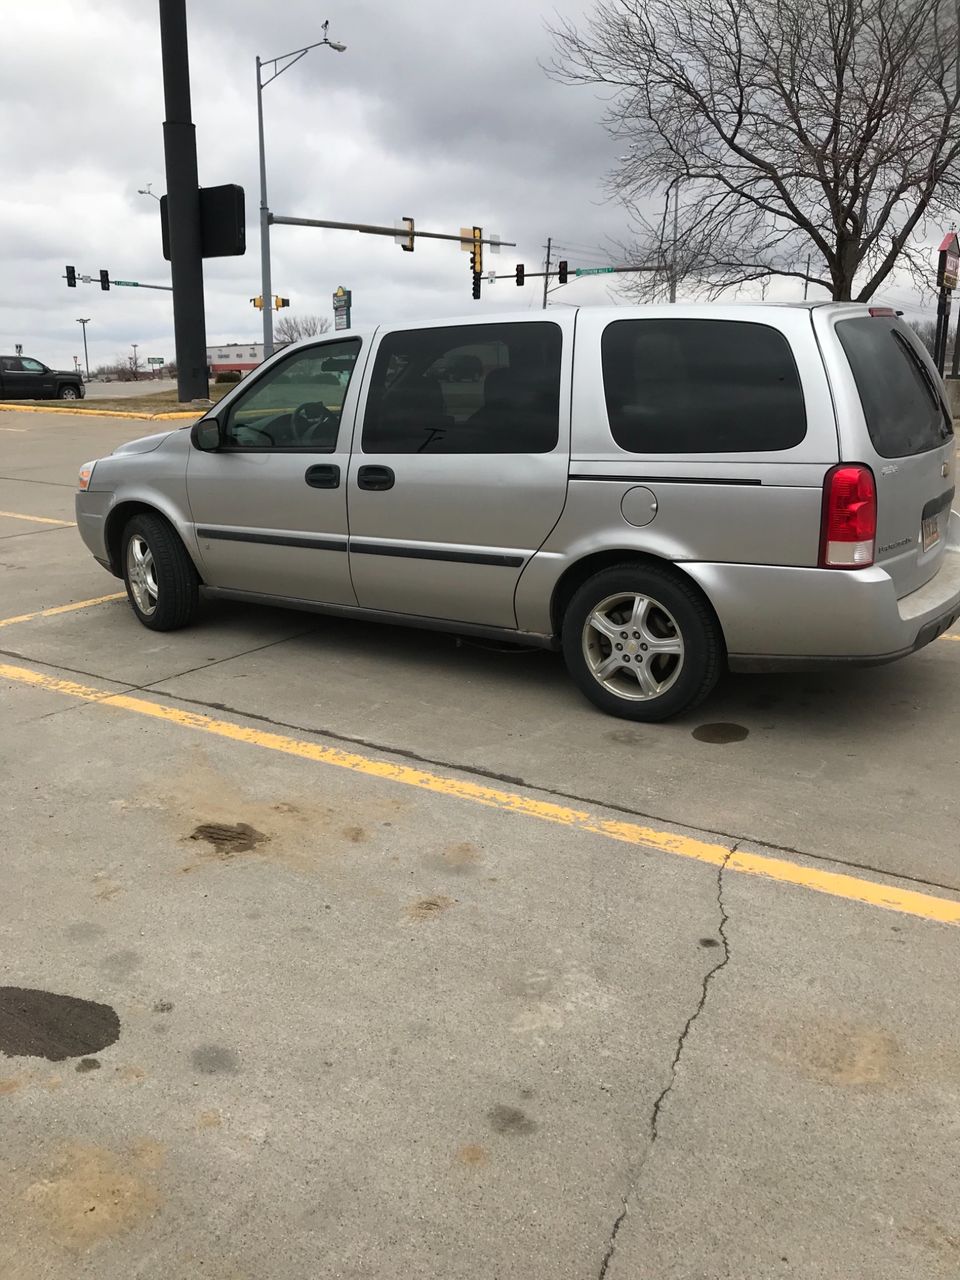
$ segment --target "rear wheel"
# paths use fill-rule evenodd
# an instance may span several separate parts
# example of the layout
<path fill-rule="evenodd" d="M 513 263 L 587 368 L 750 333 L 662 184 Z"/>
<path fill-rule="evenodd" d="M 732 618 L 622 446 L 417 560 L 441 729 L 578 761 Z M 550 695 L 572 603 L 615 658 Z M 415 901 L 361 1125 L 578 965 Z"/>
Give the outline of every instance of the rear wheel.
<path fill-rule="evenodd" d="M 66 385 L 61 388 L 59 395 L 59 398 L 63 400 L 77 400 L 79 397 L 79 393 L 77 387 L 70 385 Z"/>
<path fill-rule="evenodd" d="M 647 564 L 624 565 L 600 572 L 578 589 L 565 612 L 562 631 L 563 651 L 572 678 L 591 701 L 608 714 L 640 721 L 661 721 L 693 708 L 711 692 L 721 672 L 724 654 L 721 633 L 710 608 L 691 584 L 669 569 Z"/>
<path fill-rule="evenodd" d="M 194 619 L 199 604 L 199 581 L 194 565 L 173 528 L 159 515 L 142 513 L 133 517 L 125 527 L 122 542 L 122 565 L 128 597 L 138 620 L 146 627 L 160 632 L 185 627 Z"/>

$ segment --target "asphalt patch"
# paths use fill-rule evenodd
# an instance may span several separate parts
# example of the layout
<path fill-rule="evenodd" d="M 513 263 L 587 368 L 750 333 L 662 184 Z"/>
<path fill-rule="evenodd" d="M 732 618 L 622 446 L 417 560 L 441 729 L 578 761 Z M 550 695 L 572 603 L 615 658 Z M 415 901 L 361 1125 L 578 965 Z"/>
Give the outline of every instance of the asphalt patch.
<path fill-rule="evenodd" d="M 0 1052 L 9 1056 L 31 1056 L 59 1062 L 69 1058 L 91 1055 L 116 1042 L 120 1032 L 120 1020 L 114 1009 L 107 1005 L 42 990 L 0 986 Z"/>
<path fill-rule="evenodd" d="M 210 844 L 219 856 L 226 857 L 239 853 L 248 852 L 267 841 L 268 837 L 248 824 L 243 822 L 235 824 L 210 823 L 198 825 L 188 838 L 194 841 L 202 841 Z"/>

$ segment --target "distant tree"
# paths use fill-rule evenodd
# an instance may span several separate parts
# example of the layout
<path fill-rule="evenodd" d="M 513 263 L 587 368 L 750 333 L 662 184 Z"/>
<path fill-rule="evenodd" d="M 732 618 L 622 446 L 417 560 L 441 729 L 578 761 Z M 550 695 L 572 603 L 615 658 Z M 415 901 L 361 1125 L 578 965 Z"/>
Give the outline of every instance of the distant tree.
<path fill-rule="evenodd" d="M 632 260 L 656 268 L 650 276 L 638 276 L 638 289 L 663 293 L 673 276 L 698 281 L 712 294 L 745 282 L 785 275 L 824 287 L 835 300 L 870 299 L 896 267 L 906 266 L 930 279 L 932 254 L 920 238 L 948 226 L 960 203 L 960 6 L 956 0 L 600 0 L 582 27 L 563 19 L 553 31 L 556 55 L 548 72 L 565 83 L 600 86 L 608 100 L 606 126 L 624 148 L 608 184 L 632 211 L 637 233 Z M 637 203 L 679 189 L 679 236 L 673 237 L 672 217 L 646 216 Z"/>
<path fill-rule="evenodd" d="M 936 331 L 936 324 L 932 321 L 921 321 L 912 324 L 913 329 L 932 355 L 933 354 Z"/>
<path fill-rule="evenodd" d="M 321 335 L 329 331 L 331 327 L 331 322 L 328 318 L 313 314 L 305 314 L 300 316 L 286 315 L 278 319 L 274 326 L 274 336 L 277 343 L 281 345 L 287 345 L 307 338 Z"/>

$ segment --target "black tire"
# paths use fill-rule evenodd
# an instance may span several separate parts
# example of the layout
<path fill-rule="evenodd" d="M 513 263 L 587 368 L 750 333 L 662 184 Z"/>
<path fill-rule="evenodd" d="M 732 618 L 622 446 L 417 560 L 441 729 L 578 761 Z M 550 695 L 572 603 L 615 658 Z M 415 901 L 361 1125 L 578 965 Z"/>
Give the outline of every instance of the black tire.
<path fill-rule="evenodd" d="M 147 628 L 158 631 L 169 631 L 185 627 L 194 620 L 199 604 L 199 579 L 195 568 L 179 537 L 169 523 L 159 515 L 145 512 L 133 516 L 124 528 L 121 547 L 121 565 L 129 601 L 138 620 Z M 155 603 L 152 611 L 141 606 L 137 598 L 137 591 L 131 580 L 131 564 L 130 545 L 136 539 L 139 545 L 145 544 L 152 558 L 156 590 Z"/>
<path fill-rule="evenodd" d="M 637 721 L 659 722 L 693 709 L 711 693 L 724 667 L 725 651 L 721 632 L 713 611 L 692 584 L 671 569 L 643 563 L 625 563 L 597 573 L 578 589 L 567 606 L 562 623 L 562 647 L 568 671 L 585 696 L 606 714 Z M 620 594 L 649 597 L 656 605 L 650 621 L 660 626 L 659 636 L 668 642 L 678 638 L 682 643 L 682 655 L 653 657 L 637 652 L 631 661 L 647 665 L 655 680 L 664 685 L 664 691 L 639 699 L 642 689 L 638 675 L 634 686 L 633 668 L 615 669 L 612 679 L 620 694 L 596 677 L 590 661 L 613 657 L 614 642 L 601 634 L 587 633 L 595 654 L 586 654 L 584 638 L 588 618 L 599 605 Z M 631 630 L 623 648 L 641 646 Z M 631 662 L 629 653 L 617 660 Z M 615 642 L 622 642 L 622 631 Z"/>
<path fill-rule="evenodd" d="M 79 389 L 73 385 L 64 385 L 59 392 L 59 398 L 63 400 L 79 400 L 80 396 Z"/>

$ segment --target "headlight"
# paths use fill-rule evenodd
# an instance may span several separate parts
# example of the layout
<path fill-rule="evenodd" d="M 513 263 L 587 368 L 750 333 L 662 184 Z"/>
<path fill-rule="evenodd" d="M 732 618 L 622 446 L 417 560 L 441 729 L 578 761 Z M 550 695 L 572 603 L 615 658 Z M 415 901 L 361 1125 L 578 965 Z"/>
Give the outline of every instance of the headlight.
<path fill-rule="evenodd" d="M 85 464 L 80 468 L 78 478 L 78 484 L 77 486 L 79 491 L 86 491 L 89 487 L 96 463 L 90 462 Z"/>

